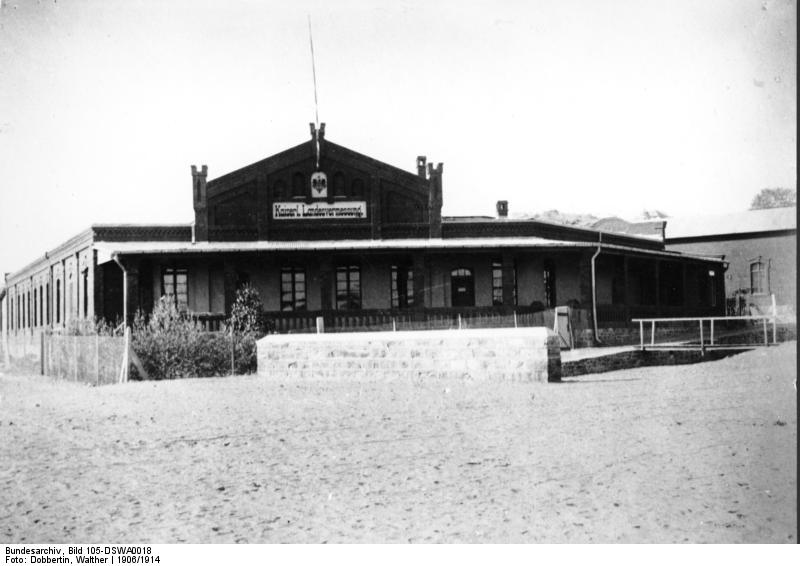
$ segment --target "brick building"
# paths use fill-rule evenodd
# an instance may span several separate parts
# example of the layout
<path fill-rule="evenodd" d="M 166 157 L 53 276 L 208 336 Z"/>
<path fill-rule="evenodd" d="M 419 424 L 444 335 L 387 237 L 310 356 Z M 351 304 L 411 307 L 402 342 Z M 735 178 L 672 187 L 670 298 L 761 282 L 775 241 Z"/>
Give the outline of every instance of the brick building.
<path fill-rule="evenodd" d="M 667 249 L 689 253 L 723 255 L 729 266 L 725 276 L 726 295 L 731 313 L 738 313 L 747 310 L 755 312 L 771 312 L 771 299 L 774 294 L 777 305 L 796 312 L 796 206 L 761 210 L 752 210 L 729 214 L 670 218 L 666 221 L 665 240 Z"/>
<path fill-rule="evenodd" d="M 329 327 L 367 325 L 393 319 L 424 321 L 430 317 L 516 315 L 550 311 L 557 305 L 571 305 L 587 343 L 597 328 L 625 326 L 634 316 L 679 316 L 723 314 L 725 265 L 719 257 L 693 255 L 666 249 L 662 239 L 555 225 L 538 221 L 509 219 L 507 202 L 499 200 L 496 217 L 441 217 L 443 168 L 418 156 L 414 173 L 402 170 L 326 140 L 323 126 L 311 128 L 311 140 L 209 181 L 206 166 L 192 167 L 191 190 L 195 219 L 190 225 L 95 225 L 6 278 L 3 295 L 4 331 L 11 333 L 63 327 L 75 319 L 101 317 L 112 321 L 131 316 L 139 309 L 149 311 L 159 296 L 169 295 L 180 308 L 213 328 L 230 312 L 237 287 L 248 282 L 258 290 L 277 331 L 298 331 L 313 327 L 317 316 L 322 316 Z"/>

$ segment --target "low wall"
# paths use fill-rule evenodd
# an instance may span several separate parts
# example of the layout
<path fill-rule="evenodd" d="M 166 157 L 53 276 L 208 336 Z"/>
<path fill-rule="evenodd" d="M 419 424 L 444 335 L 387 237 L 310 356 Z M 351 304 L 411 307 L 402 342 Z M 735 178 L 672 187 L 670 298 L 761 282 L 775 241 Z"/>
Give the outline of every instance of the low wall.
<path fill-rule="evenodd" d="M 294 379 L 332 379 L 384 380 L 403 379 L 420 380 L 445 378 L 533 382 L 558 381 L 560 377 L 560 353 L 556 336 L 546 328 L 518 328 L 514 329 L 490 329 L 279 335 L 268 335 L 257 342 L 258 375 Z"/>

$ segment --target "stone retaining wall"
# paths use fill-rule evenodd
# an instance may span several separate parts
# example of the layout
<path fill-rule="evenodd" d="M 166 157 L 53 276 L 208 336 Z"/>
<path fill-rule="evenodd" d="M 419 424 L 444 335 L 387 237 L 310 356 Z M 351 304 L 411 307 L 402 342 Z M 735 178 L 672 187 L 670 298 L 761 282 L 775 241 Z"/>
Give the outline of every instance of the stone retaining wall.
<path fill-rule="evenodd" d="M 561 363 L 557 337 L 546 328 L 518 328 L 514 329 L 490 329 L 281 335 L 268 335 L 257 342 L 258 375 L 293 379 L 368 380 L 372 381 L 400 379 L 423 380 L 444 378 L 532 382 L 559 381 Z"/>
<path fill-rule="evenodd" d="M 595 374 L 638 367 L 692 364 L 719 359 L 740 353 L 746 350 L 706 350 L 703 354 L 698 350 L 635 350 L 604 356 L 591 357 L 563 363 L 561 369 L 561 377 L 572 377 L 590 374 Z"/>

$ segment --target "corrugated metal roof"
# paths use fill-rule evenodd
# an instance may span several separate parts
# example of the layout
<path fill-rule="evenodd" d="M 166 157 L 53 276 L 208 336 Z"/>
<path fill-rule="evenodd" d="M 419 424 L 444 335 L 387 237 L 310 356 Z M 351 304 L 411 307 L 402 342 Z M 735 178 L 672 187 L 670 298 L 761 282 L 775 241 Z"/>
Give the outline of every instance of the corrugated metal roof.
<path fill-rule="evenodd" d="M 796 229 L 796 207 L 780 208 L 744 211 L 736 213 L 713 215 L 704 215 L 668 218 L 666 226 L 666 239 L 684 238 L 761 232 Z"/>

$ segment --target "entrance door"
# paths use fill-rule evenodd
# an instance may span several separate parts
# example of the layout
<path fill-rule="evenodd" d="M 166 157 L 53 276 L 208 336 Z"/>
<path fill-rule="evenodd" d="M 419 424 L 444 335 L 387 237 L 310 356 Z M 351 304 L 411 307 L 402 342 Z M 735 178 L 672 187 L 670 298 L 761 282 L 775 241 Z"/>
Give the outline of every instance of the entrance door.
<path fill-rule="evenodd" d="M 472 270 L 467 268 L 459 268 L 451 271 L 451 299 L 453 307 L 467 307 L 475 305 L 474 286 L 474 282 Z"/>

